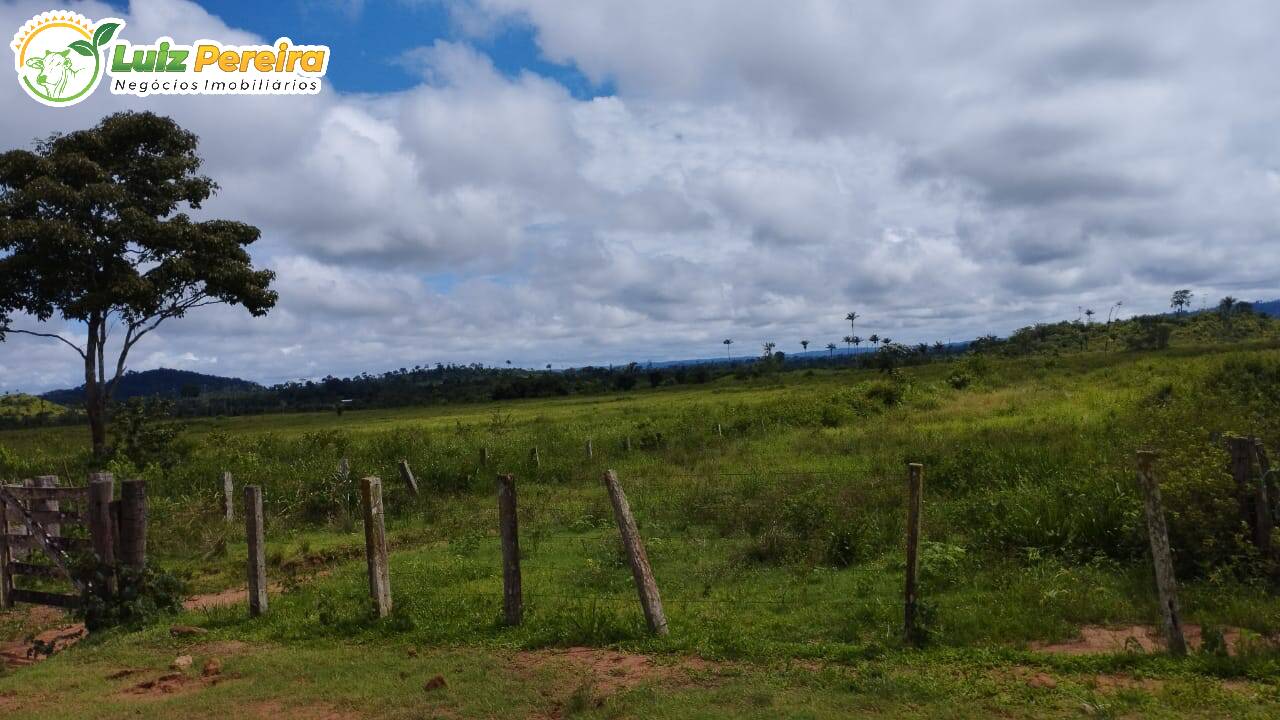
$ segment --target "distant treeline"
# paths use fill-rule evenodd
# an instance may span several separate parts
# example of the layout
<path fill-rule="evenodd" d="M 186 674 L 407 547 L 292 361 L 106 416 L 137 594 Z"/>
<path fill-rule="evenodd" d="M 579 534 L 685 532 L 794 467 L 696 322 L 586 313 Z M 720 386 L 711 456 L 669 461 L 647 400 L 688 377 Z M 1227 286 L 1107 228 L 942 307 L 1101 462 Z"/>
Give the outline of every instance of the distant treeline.
<path fill-rule="evenodd" d="M 172 400 L 172 415 L 180 418 L 316 411 L 422 406 L 594 394 L 669 386 L 705 384 L 729 376 L 745 381 L 790 370 L 821 368 L 870 368 L 890 372 L 900 367 L 950 359 L 968 353 L 1007 357 L 1092 351 L 1162 350 L 1173 342 L 1198 345 L 1280 338 L 1280 319 L 1268 317 L 1244 305 L 1230 311 L 1144 316 L 1110 322 L 1069 321 L 1034 325 L 1019 329 L 1005 339 L 989 335 L 968 343 L 904 345 L 892 342 L 867 351 L 791 356 L 779 351 L 757 357 L 660 367 L 637 364 L 557 370 L 542 370 L 450 364 L 404 368 L 382 373 L 289 382 L 263 388 L 244 381 L 234 381 L 234 390 L 193 390 L 190 383 L 179 390 L 155 393 Z M 83 411 L 71 404 L 71 411 L 61 415 L 42 414 L 0 419 L 0 427 L 24 427 L 84 423 Z"/>

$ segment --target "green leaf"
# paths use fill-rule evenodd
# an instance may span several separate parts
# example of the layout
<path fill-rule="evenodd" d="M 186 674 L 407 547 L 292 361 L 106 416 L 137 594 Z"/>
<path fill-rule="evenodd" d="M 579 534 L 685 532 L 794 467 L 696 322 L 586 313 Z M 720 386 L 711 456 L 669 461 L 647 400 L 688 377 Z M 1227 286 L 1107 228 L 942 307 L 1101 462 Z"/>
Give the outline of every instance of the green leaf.
<path fill-rule="evenodd" d="M 96 53 L 94 47 L 84 40 L 76 40 L 69 45 L 70 49 L 74 50 L 79 54 L 85 56 L 92 56 Z"/>
<path fill-rule="evenodd" d="M 104 23 L 95 30 L 93 38 L 93 44 L 99 47 L 103 46 L 110 42 L 116 30 L 120 27 L 120 23 Z"/>

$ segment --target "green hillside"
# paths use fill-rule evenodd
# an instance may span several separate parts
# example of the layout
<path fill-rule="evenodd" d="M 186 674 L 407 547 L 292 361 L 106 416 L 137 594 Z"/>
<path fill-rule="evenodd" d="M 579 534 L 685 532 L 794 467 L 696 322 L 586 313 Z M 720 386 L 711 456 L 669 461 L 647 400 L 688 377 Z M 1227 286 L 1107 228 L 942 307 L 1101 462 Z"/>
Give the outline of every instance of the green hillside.
<path fill-rule="evenodd" d="M 18 393 L 0 396 L 0 419 L 12 419 L 35 418 L 43 415 L 53 417 L 63 415 L 68 411 L 65 407 L 41 398 L 25 394 Z"/>

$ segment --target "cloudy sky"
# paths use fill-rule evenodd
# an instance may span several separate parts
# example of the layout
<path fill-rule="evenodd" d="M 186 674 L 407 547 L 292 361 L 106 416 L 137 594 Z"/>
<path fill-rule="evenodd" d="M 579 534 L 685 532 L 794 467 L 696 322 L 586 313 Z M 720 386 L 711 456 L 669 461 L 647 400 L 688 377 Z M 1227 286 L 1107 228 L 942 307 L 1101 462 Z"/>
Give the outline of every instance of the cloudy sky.
<path fill-rule="evenodd" d="M 1126 313 L 1165 309 L 1172 289 L 1188 287 L 1211 302 L 1225 293 L 1256 301 L 1280 297 L 1280 44 L 1280 5 L 1268 0 L 1222 2 L 969 0 L 698 0 L 408 0 L 257 3 L 142 0 L 128 4 L 67 3 L 90 18 L 122 16 L 129 40 L 272 42 L 278 35 L 334 48 L 325 90 L 320 96 L 121 98 L 102 89 L 74 109 L 42 107 L 23 95 L 13 78 L 0 84 L 0 148 L 27 146 L 37 136 L 91 125 L 106 113 L 129 107 L 167 113 L 200 135 L 207 171 L 224 188 L 206 211 L 262 227 L 254 261 L 278 271 L 279 306 L 262 320 L 232 309 L 206 308 L 149 336 L 135 349 L 130 368 L 178 367 L 269 382 L 448 361 L 563 366 L 719 355 L 728 336 L 742 354 L 769 340 L 792 352 L 806 338 L 820 347 L 849 333 L 845 312 L 860 313 L 858 332 L 913 342 L 966 338 L 1123 304 Z M 14 336 L 0 346 L 0 390 L 38 391 L 78 383 L 77 356 L 55 342 Z M 6 35 L 49 4 L 0 1 L 0 30 Z M 54 321 L 52 331 L 80 336 L 79 328 Z"/>

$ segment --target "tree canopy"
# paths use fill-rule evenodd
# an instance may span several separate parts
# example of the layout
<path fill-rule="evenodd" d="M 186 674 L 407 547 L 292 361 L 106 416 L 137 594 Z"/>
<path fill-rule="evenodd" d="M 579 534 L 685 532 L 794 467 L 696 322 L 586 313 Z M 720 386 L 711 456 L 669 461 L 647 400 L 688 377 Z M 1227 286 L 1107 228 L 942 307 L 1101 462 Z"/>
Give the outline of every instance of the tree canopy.
<path fill-rule="evenodd" d="M 261 237 L 257 227 L 233 220 L 194 220 L 187 212 L 198 209 L 218 190 L 215 181 L 199 173 L 198 138 L 171 119 L 147 112 L 124 112 L 108 116 L 93 128 L 51 136 L 36 143 L 33 150 L 16 149 L 0 154 L 0 340 L 13 333 L 56 339 L 76 351 L 85 362 L 86 401 L 96 452 L 103 452 L 105 406 L 124 368 L 130 348 L 169 318 L 179 318 L 194 308 L 214 304 L 241 305 L 256 317 L 264 314 L 276 303 L 272 271 L 255 269 L 246 248 Z M 18 312 L 42 322 L 58 317 L 85 325 L 86 341 L 81 345 L 58 333 L 12 326 Z M 108 375 L 108 345 L 116 328 L 124 334 L 117 339 Z"/>

